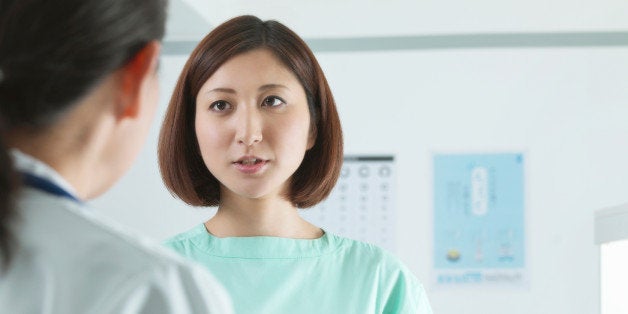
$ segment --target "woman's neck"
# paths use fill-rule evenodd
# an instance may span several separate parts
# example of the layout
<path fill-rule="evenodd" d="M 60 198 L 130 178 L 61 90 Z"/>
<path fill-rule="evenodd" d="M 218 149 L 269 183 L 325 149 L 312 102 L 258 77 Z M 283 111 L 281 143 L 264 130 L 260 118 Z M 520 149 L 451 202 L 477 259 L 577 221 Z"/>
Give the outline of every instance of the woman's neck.
<path fill-rule="evenodd" d="M 277 237 L 303 239 L 315 239 L 323 236 L 323 231 L 305 220 L 298 214 L 298 209 L 288 201 L 280 197 L 270 199 L 233 199 L 221 200 L 221 204 L 215 216 L 205 223 L 206 229 L 212 234 L 218 237 L 276 236 Z"/>

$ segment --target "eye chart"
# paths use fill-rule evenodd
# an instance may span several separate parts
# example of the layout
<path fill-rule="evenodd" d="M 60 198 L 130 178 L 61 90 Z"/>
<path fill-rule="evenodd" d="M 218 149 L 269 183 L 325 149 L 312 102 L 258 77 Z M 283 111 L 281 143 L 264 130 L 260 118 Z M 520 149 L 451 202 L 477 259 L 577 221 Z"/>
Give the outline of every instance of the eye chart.
<path fill-rule="evenodd" d="M 325 201 L 310 209 L 301 210 L 301 214 L 305 219 L 329 232 L 349 238 L 374 244 L 394 252 L 395 194 L 396 171 L 393 156 L 345 156 L 343 166 L 340 177 L 333 191 Z"/>

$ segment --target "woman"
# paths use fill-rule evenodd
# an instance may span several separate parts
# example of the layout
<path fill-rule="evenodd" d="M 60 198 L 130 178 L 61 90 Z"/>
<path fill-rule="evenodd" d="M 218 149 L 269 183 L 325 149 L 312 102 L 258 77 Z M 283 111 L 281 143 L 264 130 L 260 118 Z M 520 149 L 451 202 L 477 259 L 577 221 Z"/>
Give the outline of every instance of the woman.
<path fill-rule="evenodd" d="M 329 194 L 337 180 L 342 161 L 342 137 L 340 123 L 331 92 L 321 69 L 310 49 L 294 32 L 276 21 L 264 22 L 253 16 L 240 16 L 222 24 L 205 37 L 193 52 L 184 68 L 172 97 L 160 135 L 159 158 L 163 179 L 170 190 L 187 203 L 196 206 L 219 206 L 216 215 L 208 221 L 167 241 L 166 245 L 211 269 L 231 294 L 237 313 L 432 313 L 422 285 L 397 259 L 374 246 L 330 234 L 300 218 L 297 209 L 314 206 Z"/>
<path fill-rule="evenodd" d="M 0 313 L 230 313 L 229 303 L 221 286 L 199 266 L 192 266 L 148 241 L 139 239 L 88 210 L 83 202 L 102 194 L 127 170 L 145 138 L 156 107 L 158 91 L 157 65 L 161 39 L 164 32 L 165 0 L 67 0 L 61 1 L 29 0 L 0 1 L 0 121 L 3 146 L 0 150 L 0 189 L 0 227 L 3 270 L 0 274 Z M 6 147 L 11 147 L 11 159 Z"/>

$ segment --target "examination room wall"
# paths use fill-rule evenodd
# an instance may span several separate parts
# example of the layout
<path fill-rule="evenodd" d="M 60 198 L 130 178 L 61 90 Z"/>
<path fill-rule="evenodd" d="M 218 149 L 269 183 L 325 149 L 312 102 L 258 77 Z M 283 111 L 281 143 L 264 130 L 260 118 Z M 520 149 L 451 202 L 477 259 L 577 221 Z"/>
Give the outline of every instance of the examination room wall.
<path fill-rule="evenodd" d="M 435 313 L 451 314 L 458 313 L 558 313 L 591 314 L 599 311 L 599 252 L 593 241 L 593 210 L 627 202 L 628 152 L 628 47 L 584 47 L 544 47 L 478 48 L 316 52 L 336 98 L 345 134 L 346 154 L 391 154 L 395 156 L 397 169 L 396 216 L 396 253 L 424 283 Z M 437 287 L 432 280 L 433 183 L 432 156 L 438 152 L 504 152 L 525 152 L 525 207 L 527 283 L 519 287 L 493 288 Z M 542 32 L 612 30 L 626 30 L 628 25 L 620 25 L 617 10 L 599 11 L 600 2 L 584 1 L 567 14 L 567 2 L 557 2 L 541 13 L 539 0 L 507 7 L 501 1 L 479 1 L 484 24 L 457 10 L 459 24 L 451 26 L 452 16 L 443 16 L 443 22 L 424 12 L 416 14 L 426 18 L 412 24 L 410 10 L 383 9 L 381 1 L 372 1 L 387 17 L 397 11 L 399 18 L 390 25 L 380 27 L 366 23 L 360 28 L 349 23 L 345 32 L 332 30 L 340 25 L 341 13 L 331 14 L 329 25 L 315 22 L 329 10 L 358 13 L 356 19 L 376 16 L 375 11 L 357 6 L 350 10 L 351 1 L 337 4 L 325 0 L 319 6 L 307 1 L 307 17 L 295 6 L 288 6 L 282 1 L 264 8 L 246 1 L 235 1 L 231 10 L 226 2 L 216 2 L 216 13 L 203 15 L 213 26 L 233 14 L 252 13 L 284 21 L 307 39 L 322 37 L 349 37 L 394 35 L 509 31 L 520 32 Z M 104 214 L 157 239 L 163 239 L 203 221 L 214 213 L 213 209 L 191 208 L 174 199 L 164 188 L 159 176 L 156 159 L 156 147 L 159 128 L 172 88 L 187 56 L 170 54 L 161 58 L 161 100 L 155 123 L 137 163 L 115 188 L 92 204 L 97 208 L 110 208 Z M 425 10 L 445 14 L 444 5 L 428 1 Z M 417 11 L 421 6 L 411 1 L 393 1 L 390 6 L 405 6 Z M 202 2 L 184 1 L 191 8 L 204 8 Z M 619 2 L 606 0 L 607 8 L 621 8 Z M 510 19 L 498 14 L 513 14 Z M 628 21 L 627 12 L 621 20 Z"/>

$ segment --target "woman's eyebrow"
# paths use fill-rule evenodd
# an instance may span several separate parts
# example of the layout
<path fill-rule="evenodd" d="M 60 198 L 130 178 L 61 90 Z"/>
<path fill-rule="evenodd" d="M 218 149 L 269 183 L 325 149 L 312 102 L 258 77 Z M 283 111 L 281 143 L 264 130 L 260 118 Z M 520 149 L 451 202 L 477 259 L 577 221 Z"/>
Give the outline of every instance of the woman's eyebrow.
<path fill-rule="evenodd" d="M 236 91 L 233 89 L 229 88 L 225 88 L 219 87 L 220 88 L 215 88 L 208 91 L 205 93 L 220 92 L 228 93 L 232 94 L 236 94 Z"/>
<path fill-rule="evenodd" d="M 260 91 L 265 91 L 270 89 L 281 88 L 285 89 L 290 90 L 287 86 L 279 84 L 266 84 L 261 86 L 257 89 Z"/>

